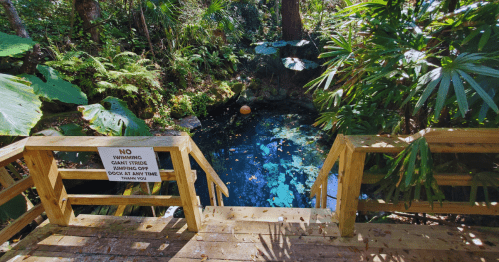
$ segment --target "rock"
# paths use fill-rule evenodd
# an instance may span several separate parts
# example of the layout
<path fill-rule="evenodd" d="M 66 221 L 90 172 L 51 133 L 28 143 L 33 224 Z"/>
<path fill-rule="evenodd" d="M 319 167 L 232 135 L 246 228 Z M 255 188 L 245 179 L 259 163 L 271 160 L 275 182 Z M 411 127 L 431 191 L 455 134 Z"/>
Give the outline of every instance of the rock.
<path fill-rule="evenodd" d="M 158 130 L 152 130 L 151 133 L 155 136 L 181 136 L 182 134 L 182 132 L 181 131 L 173 130 L 162 130 L 164 131 Z"/>
<path fill-rule="evenodd" d="M 294 99 L 292 99 L 288 101 L 296 105 L 309 110 L 313 111 L 317 111 L 317 110 L 314 105 L 312 101 L 310 100 Z"/>
<path fill-rule="evenodd" d="M 187 128 L 191 130 L 195 129 L 202 126 L 202 125 L 199 119 L 195 116 L 189 116 L 180 120 L 179 126 Z"/>
<path fill-rule="evenodd" d="M 250 89 L 248 88 L 241 92 L 241 93 L 238 99 L 237 98 L 237 103 L 240 104 L 250 104 L 255 101 L 255 93 Z"/>
<path fill-rule="evenodd" d="M 234 95 L 238 95 L 243 91 L 244 87 L 243 83 L 234 83 L 236 84 L 232 84 L 231 87 L 232 91 L 236 94 Z"/>
<path fill-rule="evenodd" d="M 287 91 L 283 88 L 279 88 L 281 89 L 272 89 L 269 96 L 268 96 L 266 100 L 271 101 L 278 101 L 285 100 L 287 95 Z"/>
<path fill-rule="evenodd" d="M 259 79 L 253 79 L 248 87 L 250 89 L 254 91 L 258 91 L 261 87 L 261 80 Z"/>

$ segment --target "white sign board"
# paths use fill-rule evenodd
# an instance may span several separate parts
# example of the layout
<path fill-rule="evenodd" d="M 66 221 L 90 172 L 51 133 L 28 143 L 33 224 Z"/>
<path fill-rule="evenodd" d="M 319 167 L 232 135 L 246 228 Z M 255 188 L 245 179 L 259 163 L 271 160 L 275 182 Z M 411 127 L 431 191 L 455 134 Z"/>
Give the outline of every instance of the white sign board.
<path fill-rule="evenodd" d="M 161 182 L 161 179 L 157 162 L 156 155 L 152 147 L 98 147 L 99 154 L 107 173 L 109 181 L 149 182 Z"/>

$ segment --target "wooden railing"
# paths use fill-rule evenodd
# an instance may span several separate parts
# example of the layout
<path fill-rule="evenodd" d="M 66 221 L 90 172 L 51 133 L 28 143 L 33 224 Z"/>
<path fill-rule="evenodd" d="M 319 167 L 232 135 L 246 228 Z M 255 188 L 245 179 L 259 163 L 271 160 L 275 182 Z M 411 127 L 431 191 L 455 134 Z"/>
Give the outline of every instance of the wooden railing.
<path fill-rule="evenodd" d="M 189 231 L 198 231 L 202 220 L 201 214 L 199 209 L 200 205 L 194 186 L 196 174 L 191 168 L 189 154 L 195 159 L 206 173 L 209 187 L 216 187 L 221 203 L 222 193 L 228 198 L 228 190 L 190 137 L 186 136 L 158 137 L 76 137 L 30 137 L 24 145 L 24 156 L 40 198 L 51 223 L 61 225 L 68 225 L 74 216 L 72 205 L 127 205 L 150 206 L 179 206 L 183 207 Z M 89 152 L 97 152 L 99 147 L 152 147 L 155 152 L 170 152 L 174 170 L 160 170 L 161 181 L 177 181 L 180 196 L 138 195 L 127 196 L 123 195 L 98 195 L 68 194 L 61 180 L 66 179 L 108 180 L 107 174 L 104 169 L 86 169 L 82 170 L 66 169 L 58 169 L 52 151 Z M 210 198 L 214 198 L 210 190 Z"/>
<path fill-rule="evenodd" d="M 5 168 L 5 166 L 18 159 L 23 157 L 24 146 L 27 141 L 27 139 L 22 140 L 0 149 L 0 183 L 5 188 L 0 191 L 0 206 L 6 203 L 35 185 L 31 176 L 28 176 L 16 182 L 12 178 Z M 44 208 L 42 204 L 39 204 L 35 206 L 26 198 L 28 211 L 15 220 L 2 230 L 0 232 L 0 244 L 2 244 L 9 239 L 34 220 L 36 220 L 44 212 Z"/>
<path fill-rule="evenodd" d="M 326 208 L 327 186 L 327 177 L 335 162 L 339 159 L 337 203 L 335 213 L 339 223 L 341 236 L 352 236 L 354 231 L 354 224 L 357 211 L 396 211 L 465 214 L 499 215 L 499 206 L 497 202 L 492 202 L 490 208 L 485 203 L 477 202 L 473 207 L 467 202 L 450 202 L 444 201 L 443 205 L 435 204 L 432 209 L 428 202 L 413 201 L 410 208 L 406 210 L 403 203 L 396 204 L 386 203 L 381 200 L 359 200 L 361 184 L 372 184 L 380 180 L 385 175 L 375 175 L 364 172 L 364 164 L 367 153 L 399 153 L 412 141 L 422 136 L 426 137 L 431 153 L 499 153 L 499 129 L 438 129 L 428 128 L 412 136 L 399 136 L 395 137 L 377 136 L 348 136 L 338 135 L 312 188 L 310 197 L 316 196 L 316 207 Z M 466 186 L 471 185 L 472 176 L 468 174 L 433 174 L 439 185 Z"/>

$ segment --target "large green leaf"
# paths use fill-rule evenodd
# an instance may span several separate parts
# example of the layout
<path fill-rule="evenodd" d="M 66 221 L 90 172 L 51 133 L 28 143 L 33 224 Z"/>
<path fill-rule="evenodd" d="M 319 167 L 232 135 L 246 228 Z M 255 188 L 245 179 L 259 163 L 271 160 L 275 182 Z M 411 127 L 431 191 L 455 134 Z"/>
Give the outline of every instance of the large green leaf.
<path fill-rule="evenodd" d="M 0 32 L 0 57 L 14 55 L 23 53 L 31 49 L 31 47 L 35 45 L 36 43 L 32 40 L 28 38 L 23 38 L 15 35 L 11 35 Z"/>
<path fill-rule="evenodd" d="M 62 79 L 60 73 L 54 69 L 50 67 L 43 65 L 38 65 L 37 70 L 43 75 L 47 82 L 42 81 L 41 79 L 33 75 L 21 75 L 25 78 L 32 82 L 35 93 L 46 98 L 50 100 L 58 100 L 65 103 L 75 104 L 80 105 L 85 105 L 89 103 L 86 96 L 81 90 L 78 86 L 72 84 Z"/>
<path fill-rule="evenodd" d="M 29 83 L 17 77 L 0 73 L 0 96 L 2 99 L 2 103 L 0 103 L 0 135 L 19 136 L 28 136 L 31 129 L 38 121 L 42 115 L 40 108 L 41 106 L 41 102 L 33 90 Z"/>
<path fill-rule="evenodd" d="M 137 118 L 127 107 L 126 102 L 114 97 L 108 97 L 101 101 L 104 106 L 100 104 L 94 104 L 86 106 L 81 106 L 77 108 L 83 115 L 83 119 L 90 121 L 90 127 L 98 132 L 102 134 L 114 136 L 150 136 L 149 128 L 142 119 Z"/>

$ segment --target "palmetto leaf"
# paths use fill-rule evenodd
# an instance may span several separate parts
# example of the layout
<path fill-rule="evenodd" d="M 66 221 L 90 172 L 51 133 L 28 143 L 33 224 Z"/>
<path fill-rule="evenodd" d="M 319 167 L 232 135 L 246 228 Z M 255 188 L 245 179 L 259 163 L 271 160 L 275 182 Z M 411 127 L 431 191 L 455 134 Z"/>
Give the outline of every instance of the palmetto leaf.
<path fill-rule="evenodd" d="M 468 102 L 465 89 L 469 87 L 475 90 L 478 95 L 483 99 L 485 103 L 497 113 L 499 113 L 499 109 L 490 96 L 469 74 L 475 74 L 499 78 L 499 71 L 492 68 L 481 65 L 475 65 L 486 59 L 482 54 L 474 54 L 462 53 L 453 60 L 448 57 L 442 59 L 443 66 L 435 69 L 421 77 L 415 91 L 419 90 L 423 85 L 427 85 L 416 105 L 414 110 L 414 114 L 421 108 L 431 95 L 438 83 L 439 85 L 435 107 L 435 116 L 437 119 L 444 105 L 450 85 L 453 85 L 453 88 L 459 108 L 460 112 L 463 117 L 468 109 Z"/>
<path fill-rule="evenodd" d="M 490 186 L 499 191 L 499 173 L 493 172 L 481 172 L 473 175 L 472 184 L 471 182 L 470 201 L 470 205 L 474 207 L 476 199 L 478 189 L 478 185 L 483 187 L 485 201 L 488 208 L 489 207 L 490 209 L 490 202 L 489 197 L 488 186 Z"/>
<path fill-rule="evenodd" d="M 456 98 L 462 115 L 463 117 L 468 109 L 468 104 L 466 96 L 464 87 L 460 78 L 457 72 L 452 72 L 452 81 L 454 85 L 454 89 L 456 96 Z"/>
<path fill-rule="evenodd" d="M 444 197 L 437 184 L 432 172 L 433 166 L 430 151 L 426 139 L 422 137 L 415 140 L 398 155 L 394 161 L 392 161 L 390 169 L 385 177 L 377 183 L 381 186 L 375 193 L 385 191 L 385 197 L 387 202 L 393 198 L 394 203 L 398 201 L 402 192 L 405 202 L 407 208 L 410 204 L 411 200 L 410 196 L 414 193 L 413 199 L 419 199 L 421 194 L 421 188 L 424 184 L 427 199 L 432 207 L 434 200 L 442 201 Z"/>

